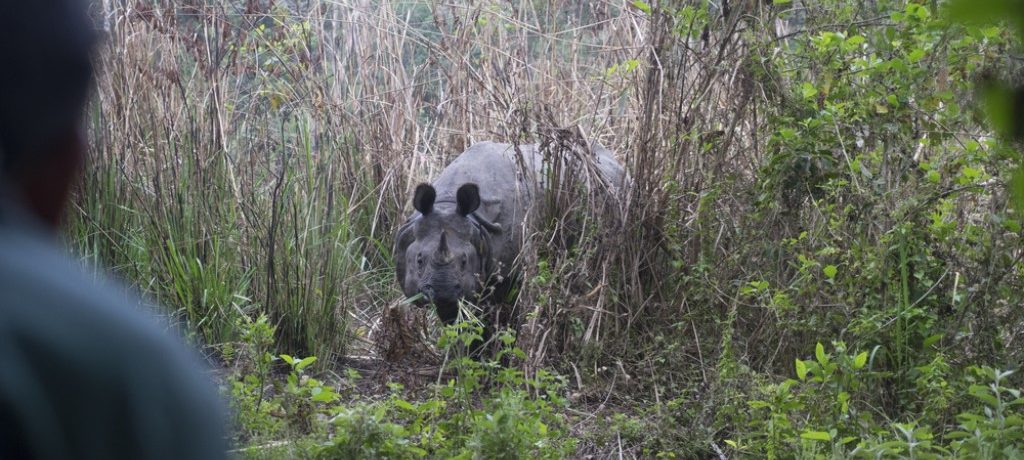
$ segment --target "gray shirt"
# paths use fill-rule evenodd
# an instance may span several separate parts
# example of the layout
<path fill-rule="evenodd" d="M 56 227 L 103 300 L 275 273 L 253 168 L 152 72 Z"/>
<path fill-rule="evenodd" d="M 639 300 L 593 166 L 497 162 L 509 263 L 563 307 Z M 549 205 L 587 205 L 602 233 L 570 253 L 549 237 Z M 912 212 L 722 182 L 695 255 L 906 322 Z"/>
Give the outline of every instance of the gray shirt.
<path fill-rule="evenodd" d="M 101 277 L 90 274 L 65 254 L 53 233 L 33 223 L 13 207 L 0 203 L 0 458 L 192 459 L 225 458 L 226 444 L 222 404 L 195 356 L 139 307 L 143 304 Z"/>

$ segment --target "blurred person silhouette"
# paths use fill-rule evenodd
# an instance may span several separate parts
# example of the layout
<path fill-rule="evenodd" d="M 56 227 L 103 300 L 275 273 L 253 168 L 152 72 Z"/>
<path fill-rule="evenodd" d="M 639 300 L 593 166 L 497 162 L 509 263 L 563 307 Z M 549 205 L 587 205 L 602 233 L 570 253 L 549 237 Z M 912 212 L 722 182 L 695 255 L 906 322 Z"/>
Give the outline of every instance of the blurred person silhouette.
<path fill-rule="evenodd" d="M 0 458 L 79 459 L 199 459 L 227 457 L 223 406 L 198 359 L 177 337 L 169 336 L 157 318 L 144 312 L 141 301 L 125 295 L 126 290 L 87 272 L 61 247 L 57 230 L 73 184 L 82 165 L 86 149 L 82 129 L 84 108 L 92 83 L 91 51 L 98 37 L 88 16 L 88 5 L 79 0 L 0 0 L 0 115 Z"/>

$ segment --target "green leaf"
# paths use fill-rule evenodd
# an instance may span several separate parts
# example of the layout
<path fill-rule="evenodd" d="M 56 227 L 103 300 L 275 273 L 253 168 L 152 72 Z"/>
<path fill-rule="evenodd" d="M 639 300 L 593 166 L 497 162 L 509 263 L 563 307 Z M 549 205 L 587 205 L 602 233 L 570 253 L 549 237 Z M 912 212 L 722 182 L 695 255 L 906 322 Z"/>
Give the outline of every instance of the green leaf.
<path fill-rule="evenodd" d="M 402 399 L 395 399 L 393 402 L 394 405 L 399 408 L 407 411 L 414 412 L 416 408 L 410 403 Z"/>
<path fill-rule="evenodd" d="M 837 397 L 837 401 L 841 404 L 842 408 L 842 412 L 844 413 L 848 411 L 848 403 L 850 399 L 850 394 L 844 391 L 839 393 Z"/>
<path fill-rule="evenodd" d="M 962 431 L 956 431 L 945 434 L 945 438 L 952 440 L 957 439 L 964 439 L 973 437 L 973 434 Z"/>
<path fill-rule="evenodd" d="M 321 391 L 313 395 L 311 399 L 317 402 L 331 402 L 336 400 L 340 398 L 340 395 L 333 391 L 333 390 L 321 388 Z"/>
<path fill-rule="evenodd" d="M 817 342 L 815 350 L 815 355 L 818 362 L 823 366 L 829 364 L 829 357 L 825 354 L 823 345 L 819 342 Z"/>
<path fill-rule="evenodd" d="M 1001 34 L 1003 29 L 999 26 L 993 26 L 982 29 L 982 34 L 985 38 L 990 39 L 995 38 Z"/>
<path fill-rule="evenodd" d="M 780 5 L 789 4 L 793 1 L 791 0 L 773 0 L 773 5 Z"/>
<path fill-rule="evenodd" d="M 834 265 L 826 265 L 823 269 L 823 271 L 826 277 L 830 279 L 834 279 L 837 273 L 837 267 Z"/>
<path fill-rule="evenodd" d="M 315 362 L 317 359 L 314 355 L 309 357 L 305 358 L 298 362 L 295 366 L 296 370 L 302 370 Z"/>
<path fill-rule="evenodd" d="M 905 73 L 909 71 L 909 68 L 904 60 L 899 58 L 894 58 L 888 61 L 890 67 L 896 71 L 900 73 Z"/>
<path fill-rule="evenodd" d="M 924 57 L 926 53 L 922 48 L 916 48 L 910 52 L 907 56 L 908 60 L 912 63 L 916 63 L 920 61 Z"/>
<path fill-rule="evenodd" d="M 991 407 L 995 407 L 999 404 L 998 399 L 984 391 L 988 390 L 982 386 L 980 391 L 970 391 L 971 395 L 980 400 Z"/>
<path fill-rule="evenodd" d="M 820 431 L 806 431 L 801 433 L 800 437 L 804 439 L 819 441 L 831 441 L 831 436 L 829 433 Z"/>
<path fill-rule="evenodd" d="M 808 371 L 806 363 L 799 359 L 795 359 L 795 366 L 797 375 L 800 380 L 805 380 Z"/>
<path fill-rule="evenodd" d="M 289 355 L 285 354 L 282 354 L 278 356 L 283 360 L 290 365 L 294 365 L 295 359 Z"/>
<path fill-rule="evenodd" d="M 942 334 L 935 334 L 933 335 L 928 337 L 924 340 L 923 345 L 924 348 L 928 348 L 935 344 L 936 343 L 942 338 Z"/>
<path fill-rule="evenodd" d="M 633 4 L 631 5 L 647 14 L 651 14 L 652 11 L 650 5 L 645 2 L 637 0 L 632 3 Z"/>
<path fill-rule="evenodd" d="M 802 95 L 805 99 L 809 99 L 814 97 L 819 93 L 815 86 L 808 82 L 804 82 L 801 88 Z"/>
<path fill-rule="evenodd" d="M 980 169 L 968 166 L 964 166 L 961 170 L 961 182 L 964 184 L 969 184 L 974 182 L 981 178 L 982 172 Z"/>
<path fill-rule="evenodd" d="M 857 355 L 854 360 L 853 367 L 855 369 L 860 369 L 864 367 L 867 363 L 868 353 L 865 351 Z"/>

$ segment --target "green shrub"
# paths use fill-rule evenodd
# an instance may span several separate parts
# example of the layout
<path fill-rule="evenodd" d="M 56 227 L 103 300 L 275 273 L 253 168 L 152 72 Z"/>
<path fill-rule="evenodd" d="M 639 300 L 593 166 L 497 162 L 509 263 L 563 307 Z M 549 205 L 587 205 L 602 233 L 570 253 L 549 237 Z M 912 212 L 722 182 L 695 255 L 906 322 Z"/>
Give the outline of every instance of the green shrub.
<path fill-rule="evenodd" d="M 288 378 L 288 385 L 299 384 L 284 394 L 295 401 L 285 407 L 296 407 L 296 402 L 324 401 L 329 415 L 326 440 L 317 450 L 317 455 L 324 458 L 464 458 L 468 459 L 501 458 L 564 458 L 573 452 L 575 440 L 567 435 L 566 418 L 558 412 L 567 404 L 561 395 L 564 385 L 562 378 L 542 370 L 529 379 L 516 369 L 502 366 L 498 363 L 506 354 L 521 355 L 521 351 L 511 346 L 515 338 L 508 332 L 497 334 L 498 350 L 493 359 L 479 360 L 468 357 L 467 347 L 480 337 L 480 325 L 464 322 L 445 328 L 438 345 L 452 356 L 448 366 L 453 376 L 434 388 L 431 396 L 415 403 L 403 398 L 401 385 L 391 384 L 392 395 L 378 402 L 337 403 L 337 394 L 323 387 L 315 379 L 302 380 L 299 360 L 290 360 L 295 371 Z"/>

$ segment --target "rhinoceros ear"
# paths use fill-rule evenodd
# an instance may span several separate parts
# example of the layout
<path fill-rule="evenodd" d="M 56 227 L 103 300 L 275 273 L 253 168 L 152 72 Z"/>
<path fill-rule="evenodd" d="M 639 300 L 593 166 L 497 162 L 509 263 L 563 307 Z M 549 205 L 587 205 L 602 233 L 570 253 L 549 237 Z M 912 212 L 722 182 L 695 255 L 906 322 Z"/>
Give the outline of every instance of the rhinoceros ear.
<path fill-rule="evenodd" d="M 413 202 L 414 208 L 423 215 L 431 214 L 436 197 L 436 190 L 429 184 L 424 183 L 418 185 L 415 191 Z"/>
<path fill-rule="evenodd" d="M 480 201 L 479 189 L 477 185 L 473 183 L 466 183 L 459 188 L 456 193 L 457 209 L 459 215 L 466 216 L 475 211 L 480 206 Z"/>

